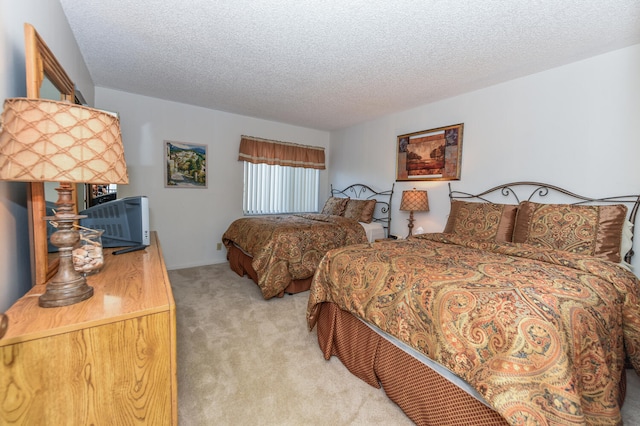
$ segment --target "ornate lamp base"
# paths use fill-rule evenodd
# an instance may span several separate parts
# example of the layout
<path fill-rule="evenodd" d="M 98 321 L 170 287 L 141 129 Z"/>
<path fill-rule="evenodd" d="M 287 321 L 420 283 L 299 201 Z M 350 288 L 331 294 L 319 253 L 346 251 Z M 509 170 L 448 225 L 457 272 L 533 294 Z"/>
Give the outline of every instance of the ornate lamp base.
<path fill-rule="evenodd" d="M 413 211 L 410 211 L 410 215 L 408 221 L 408 226 L 409 232 L 407 236 L 407 238 L 411 237 L 412 235 L 412 230 L 414 226 L 414 220 Z"/>
<path fill-rule="evenodd" d="M 73 264 L 72 253 L 73 247 L 79 240 L 79 234 L 73 227 L 73 219 L 62 219 L 56 218 L 58 225 L 58 230 L 51 235 L 51 242 L 59 248 L 59 264 L 57 273 L 46 286 L 46 292 L 39 297 L 39 307 L 57 307 L 71 305 L 92 297 L 93 293 L 93 288 L 87 285 L 85 276 L 75 270 Z"/>
<path fill-rule="evenodd" d="M 71 197 L 72 191 L 70 185 L 61 183 L 61 187 L 55 189 L 59 192 L 58 209 L 54 217 L 45 217 L 44 220 L 51 220 L 57 222 L 57 230 L 50 237 L 51 243 L 59 248 L 59 264 L 57 273 L 47 285 L 45 293 L 39 297 L 39 306 L 45 308 L 66 306 L 80 302 L 93 296 L 93 288 L 87 285 L 85 276 L 75 270 L 73 265 L 72 252 L 73 248 L 80 240 L 79 232 L 74 228 L 74 221 L 87 217 L 74 214 L 68 201 Z"/>
<path fill-rule="evenodd" d="M 54 288 L 55 286 L 50 283 L 47 286 L 46 292 L 39 297 L 39 306 L 44 308 L 65 306 L 77 303 L 92 297 L 94 292 L 93 288 L 87 285 L 84 277 L 80 277 L 82 282 L 75 285 L 73 287 L 61 286 L 61 288 Z"/>

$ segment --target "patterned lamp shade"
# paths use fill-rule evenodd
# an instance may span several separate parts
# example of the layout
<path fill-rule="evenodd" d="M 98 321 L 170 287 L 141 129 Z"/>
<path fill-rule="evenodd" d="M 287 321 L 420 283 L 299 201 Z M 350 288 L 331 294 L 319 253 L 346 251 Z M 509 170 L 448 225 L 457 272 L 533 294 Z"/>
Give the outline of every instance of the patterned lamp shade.
<path fill-rule="evenodd" d="M 127 184 L 128 178 L 118 118 L 105 112 L 70 103 L 39 99 L 13 98 L 5 100 L 0 135 L 0 180 L 32 182 L 59 182 L 55 216 L 43 219 L 55 221 L 57 229 L 50 237 L 50 242 L 58 248 L 58 273 L 46 284 L 46 290 L 39 298 L 39 306 L 49 308 L 65 306 L 80 302 L 93 296 L 93 288 L 87 285 L 85 277 L 75 270 L 72 260 L 72 248 L 81 241 L 74 222 L 87 216 L 76 215 L 74 208 L 73 183 L 110 184 Z"/>
<path fill-rule="evenodd" d="M 5 100 L 2 115 L 2 131 L 0 135 L 0 180 L 33 182 L 44 181 L 76 183 L 116 184 L 128 184 L 128 178 L 118 118 L 106 112 L 66 102 L 53 101 L 42 99 L 12 98 Z"/>
<path fill-rule="evenodd" d="M 429 211 L 429 207 L 428 196 L 427 191 L 417 190 L 415 189 L 408 191 L 403 191 L 400 208 L 401 211 Z"/>

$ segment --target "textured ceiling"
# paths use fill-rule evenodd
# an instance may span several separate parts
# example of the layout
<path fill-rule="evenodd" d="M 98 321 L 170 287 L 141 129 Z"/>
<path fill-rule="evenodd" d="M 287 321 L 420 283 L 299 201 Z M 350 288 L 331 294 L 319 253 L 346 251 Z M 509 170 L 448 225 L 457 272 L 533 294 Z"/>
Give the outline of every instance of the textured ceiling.
<path fill-rule="evenodd" d="M 593 56 L 640 42 L 640 0 L 451 0 L 261 0 L 60 0 L 95 85 L 239 114 L 324 130 L 333 130 Z"/>

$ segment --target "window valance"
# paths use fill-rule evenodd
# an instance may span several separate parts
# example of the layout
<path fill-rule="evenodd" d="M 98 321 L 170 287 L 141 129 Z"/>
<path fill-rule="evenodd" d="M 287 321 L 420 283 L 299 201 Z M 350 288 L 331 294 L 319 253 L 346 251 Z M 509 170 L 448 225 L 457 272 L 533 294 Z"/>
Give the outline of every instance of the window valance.
<path fill-rule="evenodd" d="M 324 148 L 265 139 L 242 135 L 241 140 L 238 160 L 258 164 L 262 163 L 272 165 L 309 168 L 323 170 L 325 169 L 325 155 Z"/>

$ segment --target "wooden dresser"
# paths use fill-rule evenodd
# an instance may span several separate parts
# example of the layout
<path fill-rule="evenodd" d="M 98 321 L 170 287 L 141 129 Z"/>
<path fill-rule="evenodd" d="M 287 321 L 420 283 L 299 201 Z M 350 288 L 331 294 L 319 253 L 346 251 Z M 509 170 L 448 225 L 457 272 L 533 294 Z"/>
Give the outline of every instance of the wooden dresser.
<path fill-rule="evenodd" d="M 130 425 L 139 424 L 160 425 L 177 424 L 176 318 L 174 300 L 157 235 L 153 231 L 150 246 L 144 250 L 112 256 L 113 249 L 105 249 L 105 264 L 100 272 L 87 278 L 88 284 L 94 287 L 94 297 L 67 307 L 43 308 L 38 307 L 38 297 L 44 289 L 37 285 L 8 310 L 9 326 L 7 333 L 0 341 L 0 424 L 49 425 Z"/>

